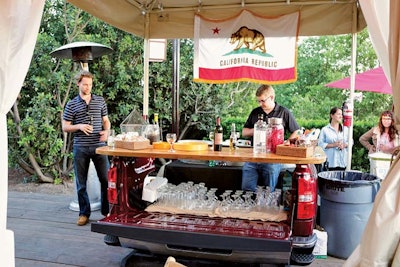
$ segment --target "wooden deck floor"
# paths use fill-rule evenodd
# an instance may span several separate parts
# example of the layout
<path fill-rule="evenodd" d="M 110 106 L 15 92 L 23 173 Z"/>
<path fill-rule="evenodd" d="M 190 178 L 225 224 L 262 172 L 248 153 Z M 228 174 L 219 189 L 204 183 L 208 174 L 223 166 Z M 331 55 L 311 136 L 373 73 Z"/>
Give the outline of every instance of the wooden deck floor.
<path fill-rule="evenodd" d="M 15 245 L 15 267 L 39 266 L 43 267 L 64 266 L 77 266 L 108 267 L 119 266 L 122 259 L 131 252 L 131 250 L 118 247 L 111 247 L 104 244 L 103 239 L 103 235 L 96 233 L 90 232 L 90 224 L 83 226 L 77 226 L 76 221 L 79 213 L 69 209 L 69 203 L 73 200 L 73 196 L 63 195 L 48 195 L 33 193 L 9 192 L 8 203 L 8 208 L 7 229 L 14 231 Z M 97 220 L 103 218 L 99 211 L 94 211 L 91 216 L 90 220 Z"/>
<path fill-rule="evenodd" d="M 14 192 L 10 191 L 8 194 L 8 208 L 7 229 L 13 230 L 15 239 L 15 267 L 44 267 L 65 266 L 106 267 L 120 266 L 122 261 L 132 250 L 119 247 L 113 247 L 105 245 L 103 241 L 103 235 L 96 233 L 90 232 L 90 224 L 83 226 L 77 226 L 76 223 L 78 213 L 69 209 L 69 204 L 73 200 L 73 196 L 65 195 L 52 195 L 33 193 Z M 316 260 L 310 267 L 316 267 L 320 266 L 329 267 L 343 266 L 343 260 L 328 257 L 328 259 Z M 91 221 L 97 220 L 103 218 L 99 211 L 92 212 Z"/>

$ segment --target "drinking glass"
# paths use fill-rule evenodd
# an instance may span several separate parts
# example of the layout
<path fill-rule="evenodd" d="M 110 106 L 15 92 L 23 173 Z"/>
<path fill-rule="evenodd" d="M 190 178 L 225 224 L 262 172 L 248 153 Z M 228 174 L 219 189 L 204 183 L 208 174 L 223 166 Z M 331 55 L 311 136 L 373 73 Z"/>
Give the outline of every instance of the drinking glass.
<path fill-rule="evenodd" d="M 338 136 L 338 140 L 337 141 L 339 142 L 339 146 L 337 148 L 338 150 L 342 150 L 342 147 L 344 143 L 343 140 L 344 142 L 343 136 Z"/>
<path fill-rule="evenodd" d="M 175 133 L 167 133 L 166 138 L 167 142 L 170 144 L 170 148 L 169 152 L 175 152 L 174 148 L 173 150 L 173 145 L 176 141 L 176 137 L 177 138 Z"/>
<path fill-rule="evenodd" d="M 210 131 L 208 134 L 208 138 L 209 138 L 211 142 L 210 149 L 213 150 L 214 133 L 214 132 L 215 131 Z M 210 167 L 215 165 L 215 161 L 210 161 Z"/>
<path fill-rule="evenodd" d="M 381 138 L 379 142 L 377 143 L 376 152 L 383 152 L 383 149 L 386 147 L 387 143 L 388 140 L 385 138 Z"/>
<path fill-rule="evenodd" d="M 115 135 L 115 130 L 111 129 L 109 130 L 108 131 L 107 143 L 108 147 L 109 147 L 113 149 L 115 148 L 115 141 L 114 143 Z"/>
<path fill-rule="evenodd" d="M 240 137 L 240 132 L 236 132 L 236 139 L 238 140 Z"/>
<path fill-rule="evenodd" d="M 214 139 L 214 131 L 210 131 L 208 136 L 211 141 L 215 140 Z"/>

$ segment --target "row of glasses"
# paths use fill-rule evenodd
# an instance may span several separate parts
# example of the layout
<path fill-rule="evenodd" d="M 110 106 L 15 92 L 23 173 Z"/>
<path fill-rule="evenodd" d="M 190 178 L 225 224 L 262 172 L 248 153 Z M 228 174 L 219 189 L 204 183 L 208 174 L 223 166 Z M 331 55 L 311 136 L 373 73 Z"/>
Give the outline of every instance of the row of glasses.
<path fill-rule="evenodd" d="M 191 181 L 173 185 L 168 182 L 167 186 L 162 187 L 159 192 L 159 199 L 156 205 L 176 208 L 185 211 L 195 210 L 209 213 L 213 213 L 218 208 L 223 213 L 227 213 L 231 211 L 239 212 L 260 211 L 279 211 L 281 200 L 281 190 L 277 189 L 273 192 L 270 191 L 269 187 L 264 188 L 259 186 L 256 193 L 249 191 L 235 190 L 226 190 L 217 197 L 217 188 L 207 188 L 204 183 L 200 183 L 196 184 Z"/>
<path fill-rule="evenodd" d="M 256 193 L 256 198 L 255 202 L 256 204 L 257 210 L 271 210 L 269 209 L 279 210 L 280 208 L 282 194 L 282 190 L 280 189 L 275 189 L 275 191 L 271 192 L 271 190 L 269 186 L 264 187 L 262 186 L 257 186 Z"/>
<path fill-rule="evenodd" d="M 217 189 L 215 188 L 207 189 L 204 183 L 195 184 L 191 181 L 183 183 L 181 183 L 178 185 L 167 184 L 167 186 L 161 188 L 159 192 L 159 200 L 156 205 L 171 207 L 183 210 L 199 210 L 210 211 L 214 210 L 217 203 L 216 193 Z"/>

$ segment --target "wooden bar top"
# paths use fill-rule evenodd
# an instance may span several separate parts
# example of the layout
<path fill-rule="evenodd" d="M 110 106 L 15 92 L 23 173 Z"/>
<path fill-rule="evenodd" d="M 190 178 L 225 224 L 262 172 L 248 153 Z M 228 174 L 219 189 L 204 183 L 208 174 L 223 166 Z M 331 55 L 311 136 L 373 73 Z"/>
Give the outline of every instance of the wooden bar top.
<path fill-rule="evenodd" d="M 305 158 L 286 156 L 282 156 L 270 153 L 261 155 L 253 154 L 253 148 L 239 148 L 232 152 L 228 147 L 224 147 L 221 151 L 214 151 L 210 149 L 203 151 L 183 151 L 175 150 L 175 152 L 170 152 L 164 149 L 157 149 L 149 148 L 145 149 L 133 150 L 118 148 L 112 148 L 105 146 L 96 149 L 96 153 L 111 156 L 134 157 L 145 157 L 173 159 L 183 159 L 206 160 L 228 161 L 233 162 L 248 162 L 271 163 L 298 164 L 319 164 L 325 162 L 326 158 L 325 155 L 318 157 L 309 157 Z"/>

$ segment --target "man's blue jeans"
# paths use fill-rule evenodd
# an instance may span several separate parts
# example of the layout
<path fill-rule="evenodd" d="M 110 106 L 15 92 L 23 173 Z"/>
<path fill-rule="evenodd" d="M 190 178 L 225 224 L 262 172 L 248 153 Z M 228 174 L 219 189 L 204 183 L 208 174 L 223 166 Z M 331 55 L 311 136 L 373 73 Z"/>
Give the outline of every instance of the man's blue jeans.
<path fill-rule="evenodd" d="M 282 165 L 281 164 L 263 163 L 259 163 L 245 162 L 242 169 L 242 190 L 251 191 L 256 192 L 257 187 L 259 178 L 262 179 L 262 184 L 270 187 L 271 191 L 275 191 L 274 190 L 277 184 Z"/>
<path fill-rule="evenodd" d="M 100 155 L 95 152 L 97 146 L 74 146 L 73 150 L 74 160 L 74 168 L 76 185 L 79 207 L 79 216 L 84 215 L 90 218 L 91 210 L 89 198 L 87 191 L 87 186 L 88 172 L 91 159 L 94 164 L 100 183 L 101 191 L 101 211 L 102 215 L 106 216 L 109 211 L 109 205 L 107 196 L 108 180 L 108 172 L 110 165 L 107 155 Z"/>

